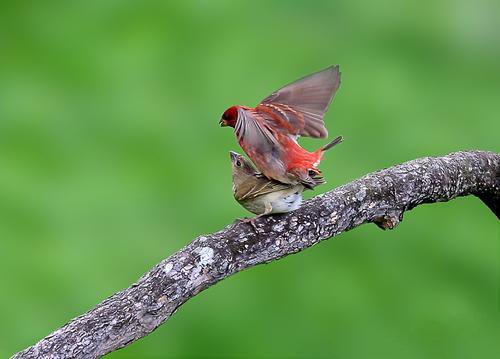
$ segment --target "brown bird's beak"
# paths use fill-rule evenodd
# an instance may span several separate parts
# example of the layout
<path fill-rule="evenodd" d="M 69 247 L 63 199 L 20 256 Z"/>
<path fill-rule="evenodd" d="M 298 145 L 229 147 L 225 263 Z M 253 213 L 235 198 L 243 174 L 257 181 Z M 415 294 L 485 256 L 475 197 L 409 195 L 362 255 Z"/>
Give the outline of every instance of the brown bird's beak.
<path fill-rule="evenodd" d="M 235 160 L 239 155 L 238 153 L 231 151 L 229 152 L 231 160 L 231 161 L 235 161 Z"/>

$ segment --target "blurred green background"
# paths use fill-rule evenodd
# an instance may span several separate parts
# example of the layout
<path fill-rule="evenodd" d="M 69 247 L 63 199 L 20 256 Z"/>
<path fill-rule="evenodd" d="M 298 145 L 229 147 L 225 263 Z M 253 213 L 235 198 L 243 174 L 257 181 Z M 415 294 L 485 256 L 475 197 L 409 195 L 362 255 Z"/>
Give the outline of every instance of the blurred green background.
<path fill-rule="evenodd" d="M 343 82 L 325 119 L 331 135 L 343 134 L 346 142 L 327 155 L 321 167 L 329 182 L 315 193 L 336 187 L 366 173 L 421 156 L 442 155 L 462 149 L 500 150 L 500 3 L 496 1 L 356 1 L 114 1 L 92 0 L 83 2 L 45 1 L 2 2 L 0 6 L 0 297 L 0 357 L 6 357 L 36 341 L 115 292 L 129 285 L 156 263 L 201 234 L 213 232 L 247 213 L 232 199 L 228 150 L 239 150 L 231 130 L 218 128 L 219 115 L 231 104 L 253 105 L 283 84 L 333 64 L 340 64 Z M 474 197 L 417 208 L 406 214 L 404 222 L 393 232 L 384 232 L 369 224 L 294 256 L 235 275 L 187 302 L 168 323 L 138 342 L 108 356 L 115 358 L 486 358 L 500 352 L 499 221 Z M 303 139 L 304 146 L 314 150 L 326 141 Z"/>

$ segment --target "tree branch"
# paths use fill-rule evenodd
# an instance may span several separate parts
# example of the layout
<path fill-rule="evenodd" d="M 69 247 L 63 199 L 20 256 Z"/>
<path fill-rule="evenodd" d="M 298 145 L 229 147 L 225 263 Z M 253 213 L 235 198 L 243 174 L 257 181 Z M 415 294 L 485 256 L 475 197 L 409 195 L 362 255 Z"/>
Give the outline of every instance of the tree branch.
<path fill-rule="evenodd" d="M 303 250 L 323 240 L 349 230 L 364 223 L 372 222 L 384 229 L 393 229 L 402 219 L 403 213 L 420 204 L 447 201 L 459 196 L 476 195 L 499 217 L 500 189 L 500 154 L 478 151 L 452 153 L 443 157 L 418 159 L 370 174 L 305 202 L 302 208 L 289 214 L 262 218 L 256 221 L 256 230 L 246 223 L 235 223 L 216 233 L 199 237 L 185 247 L 159 263 L 128 288 L 111 296 L 86 313 L 76 318 L 29 348 L 16 354 L 12 358 L 96 358 L 123 347 L 138 339 L 147 335 L 172 316 L 181 305 L 203 290 L 235 273 L 258 264 L 266 263 Z"/>

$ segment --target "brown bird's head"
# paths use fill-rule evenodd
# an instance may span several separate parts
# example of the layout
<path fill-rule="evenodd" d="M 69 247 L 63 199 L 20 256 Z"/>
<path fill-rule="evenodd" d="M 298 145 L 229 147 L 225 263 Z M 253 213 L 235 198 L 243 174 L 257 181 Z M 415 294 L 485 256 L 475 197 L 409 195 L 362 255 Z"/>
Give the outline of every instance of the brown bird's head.
<path fill-rule="evenodd" d="M 235 127 L 238 115 L 238 111 L 237 106 L 233 106 L 229 108 L 223 113 L 223 114 L 219 122 L 220 126 L 222 127 L 229 126 L 234 128 Z"/>
<path fill-rule="evenodd" d="M 258 173 L 250 161 L 243 156 L 235 152 L 230 151 L 230 155 L 232 166 L 232 170 L 233 178 L 237 176 L 238 177 L 249 177 L 253 176 Z"/>
<path fill-rule="evenodd" d="M 247 195 L 252 192 L 262 179 L 256 176 L 258 173 L 255 169 L 251 162 L 241 155 L 235 152 L 230 151 L 230 155 L 232 167 L 232 189 L 236 200 L 239 201 Z"/>

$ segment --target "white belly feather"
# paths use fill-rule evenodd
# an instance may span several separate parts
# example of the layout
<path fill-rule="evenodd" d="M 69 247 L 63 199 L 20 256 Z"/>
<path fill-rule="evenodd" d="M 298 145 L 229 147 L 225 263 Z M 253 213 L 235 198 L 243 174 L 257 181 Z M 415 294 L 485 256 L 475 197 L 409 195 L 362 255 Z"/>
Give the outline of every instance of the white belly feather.
<path fill-rule="evenodd" d="M 256 214 L 263 214 L 266 210 L 266 204 L 272 208 L 270 214 L 275 213 L 286 213 L 300 208 L 302 201 L 302 197 L 303 185 L 296 185 L 297 186 L 284 190 L 274 192 L 259 196 L 255 198 L 242 202 L 242 205 L 248 210 Z"/>

